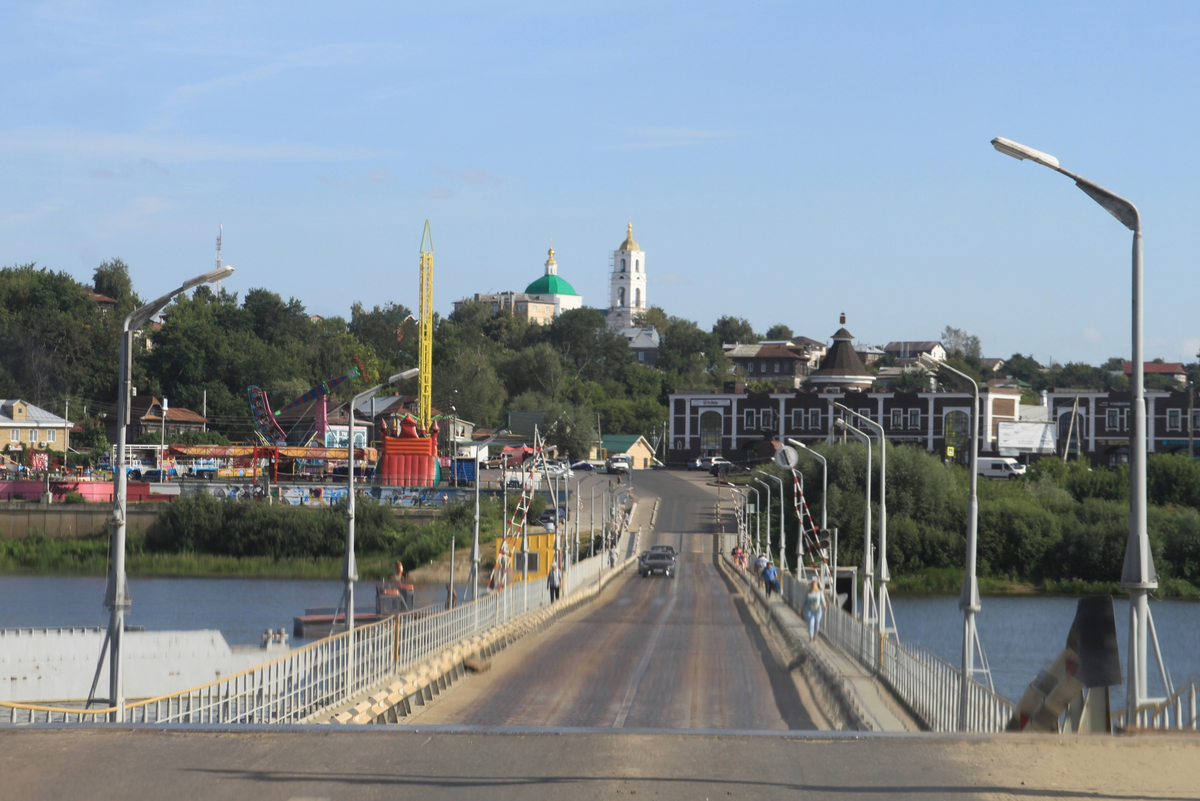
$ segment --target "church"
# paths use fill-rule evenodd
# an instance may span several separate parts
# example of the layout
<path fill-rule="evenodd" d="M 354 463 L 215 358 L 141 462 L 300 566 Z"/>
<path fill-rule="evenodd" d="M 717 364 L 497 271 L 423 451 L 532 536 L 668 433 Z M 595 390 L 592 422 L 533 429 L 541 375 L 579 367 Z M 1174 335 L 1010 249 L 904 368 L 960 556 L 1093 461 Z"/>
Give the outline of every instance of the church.
<path fill-rule="evenodd" d="M 627 229 L 627 236 L 613 255 L 613 266 L 610 279 L 610 303 L 607 312 L 607 324 L 610 329 L 624 330 L 634 327 L 634 316 L 648 310 L 646 291 L 645 255 L 633 237 L 631 221 Z"/>

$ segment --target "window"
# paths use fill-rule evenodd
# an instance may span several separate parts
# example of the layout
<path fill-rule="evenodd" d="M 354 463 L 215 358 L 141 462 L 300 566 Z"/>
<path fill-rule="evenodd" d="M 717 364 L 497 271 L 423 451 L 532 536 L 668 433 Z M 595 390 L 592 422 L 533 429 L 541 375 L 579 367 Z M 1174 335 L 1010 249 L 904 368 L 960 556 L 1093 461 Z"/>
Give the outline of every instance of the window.
<path fill-rule="evenodd" d="M 774 419 L 773 421 L 774 414 L 772 409 L 765 409 L 761 411 L 760 427 L 763 429 L 769 429 L 774 427 Z"/>
<path fill-rule="evenodd" d="M 891 413 L 891 427 L 894 429 L 900 429 L 903 427 L 904 417 L 904 411 L 901 409 L 893 409 Z"/>
<path fill-rule="evenodd" d="M 1128 430 L 1129 426 L 1129 409 L 1127 408 L 1121 409 L 1122 430 Z"/>
<path fill-rule="evenodd" d="M 29 429 L 29 443 L 36 443 L 38 440 L 38 429 Z"/>
<path fill-rule="evenodd" d="M 820 429 L 822 425 L 822 421 L 821 419 L 822 413 L 820 409 L 813 409 L 809 411 L 809 429 Z"/>
<path fill-rule="evenodd" d="M 799 430 L 805 428 L 805 410 L 799 409 L 794 409 L 792 415 L 792 423 L 791 428 L 794 430 Z"/>
<path fill-rule="evenodd" d="M 57 434 L 57 429 L 50 429 L 46 432 L 47 442 L 56 442 Z"/>
<path fill-rule="evenodd" d="M 618 291 L 618 307 L 625 307 L 625 288 L 621 287 Z"/>
<path fill-rule="evenodd" d="M 1168 431 L 1178 431 L 1182 429 L 1182 422 L 1181 420 L 1182 410 L 1178 409 L 1167 409 L 1167 427 Z"/>
<path fill-rule="evenodd" d="M 1192 428 L 1195 429 L 1200 428 L 1200 410 L 1193 410 L 1192 415 Z"/>
<path fill-rule="evenodd" d="M 626 272 L 626 260 L 622 258 L 621 263 L 621 271 L 622 273 Z"/>
<path fill-rule="evenodd" d="M 719 450 L 721 446 L 723 422 L 722 413 L 715 411 L 704 411 L 700 417 L 700 440 L 701 450 L 709 452 Z"/>
<path fill-rule="evenodd" d="M 748 372 L 752 374 L 754 373 L 755 369 L 755 363 L 753 362 L 749 362 L 748 365 Z"/>
<path fill-rule="evenodd" d="M 645 358 L 645 354 L 642 350 L 637 352 L 638 361 L 640 362 L 644 362 Z"/>
<path fill-rule="evenodd" d="M 640 272 L 640 261 L 636 260 L 635 261 L 635 272 Z"/>
<path fill-rule="evenodd" d="M 20 442 L 20 430 L 15 428 L 10 431 L 10 442 Z"/>
<path fill-rule="evenodd" d="M 755 425 L 756 416 L 755 415 L 755 410 L 751 409 L 746 409 L 744 415 L 744 427 L 748 430 L 754 430 L 756 426 Z"/>
<path fill-rule="evenodd" d="M 641 292 L 640 288 L 637 288 L 634 295 L 635 299 L 634 305 L 637 307 L 640 307 L 642 302 L 641 299 Z"/>
<path fill-rule="evenodd" d="M 1106 426 L 1108 430 L 1119 430 L 1119 410 L 1115 408 L 1108 408 L 1106 416 Z"/>
<path fill-rule="evenodd" d="M 908 409 L 908 427 L 911 429 L 920 429 L 921 425 L 920 421 L 921 413 L 919 409 Z"/>
<path fill-rule="evenodd" d="M 774 370 L 775 374 L 780 372 L 780 363 L 775 361 L 774 366 Z"/>

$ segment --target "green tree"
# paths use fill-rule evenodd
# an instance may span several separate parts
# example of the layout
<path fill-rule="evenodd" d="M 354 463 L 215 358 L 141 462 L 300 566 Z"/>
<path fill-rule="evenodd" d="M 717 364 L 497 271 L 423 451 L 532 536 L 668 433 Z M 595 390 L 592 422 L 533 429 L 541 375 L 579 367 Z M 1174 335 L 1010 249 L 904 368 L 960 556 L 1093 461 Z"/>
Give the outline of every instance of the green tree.
<path fill-rule="evenodd" d="M 752 326 L 746 319 L 729 316 L 721 316 L 713 326 L 712 331 L 718 345 L 723 344 L 752 344 L 757 342 L 761 339 L 754 331 Z"/>
<path fill-rule="evenodd" d="M 788 326 L 781 323 L 770 326 L 765 335 L 766 340 L 789 340 L 793 338 L 794 334 L 792 329 Z"/>

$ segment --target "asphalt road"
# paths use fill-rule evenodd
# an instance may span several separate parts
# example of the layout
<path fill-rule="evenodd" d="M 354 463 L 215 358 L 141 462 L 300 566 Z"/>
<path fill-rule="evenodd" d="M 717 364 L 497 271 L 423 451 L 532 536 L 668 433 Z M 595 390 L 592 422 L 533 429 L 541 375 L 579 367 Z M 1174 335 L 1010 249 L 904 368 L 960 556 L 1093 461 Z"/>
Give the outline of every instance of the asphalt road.
<path fill-rule="evenodd" d="M 643 579 L 631 571 L 628 579 L 613 586 L 608 599 L 586 607 L 522 647 L 497 657 L 494 671 L 471 679 L 418 717 L 419 724 L 598 726 L 656 729 L 783 730 L 816 728 L 791 676 L 773 652 L 737 594 L 714 565 L 713 508 L 715 494 L 693 475 L 690 480 L 677 473 L 638 471 L 633 480 L 639 503 L 649 506 L 655 496 L 662 498 L 654 533 L 642 546 L 667 542 L 681 551 L 677 578 L 655 576 Z"/>

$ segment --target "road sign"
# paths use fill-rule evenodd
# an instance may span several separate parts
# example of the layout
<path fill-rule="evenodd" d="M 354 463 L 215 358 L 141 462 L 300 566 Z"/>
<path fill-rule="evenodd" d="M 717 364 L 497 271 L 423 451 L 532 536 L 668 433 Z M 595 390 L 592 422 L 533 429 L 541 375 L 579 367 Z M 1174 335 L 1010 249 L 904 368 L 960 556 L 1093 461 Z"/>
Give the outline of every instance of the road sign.
<path fill-rule="evenodd" d="M 798 452 L 794 447 L 786 445 L 778 449 L 775 454 L 774 459 L 775 463 L 780 467 L 786 469 L 794 468 L 798 462 Z"/>

